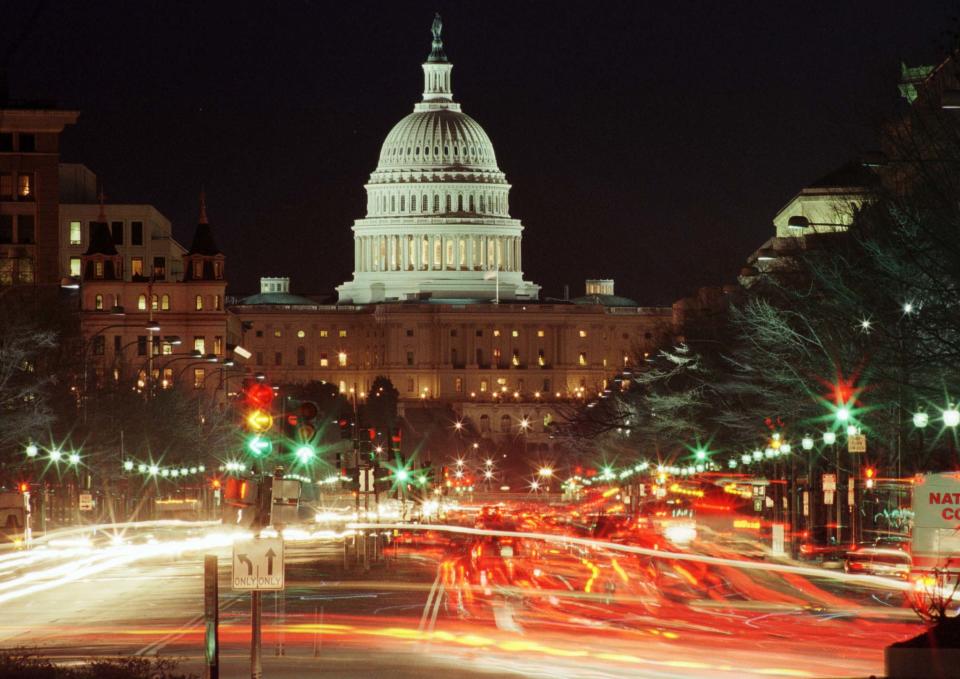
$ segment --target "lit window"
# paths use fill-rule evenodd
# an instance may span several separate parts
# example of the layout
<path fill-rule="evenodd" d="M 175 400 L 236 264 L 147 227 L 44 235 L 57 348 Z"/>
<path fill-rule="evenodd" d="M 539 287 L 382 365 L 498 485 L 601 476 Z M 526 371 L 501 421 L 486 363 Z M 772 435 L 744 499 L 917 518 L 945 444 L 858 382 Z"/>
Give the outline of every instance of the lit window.
<path fill-rule="evenodd" d="M 203 389 L 206 373 L 205 368 L 194 368 L 194 389 Z"/>
<path fill-rule="evenodd" d="M 346 338 L 347 336 L 347 330 L 339 330 L 339 334 L 338 332 L 340 338 Z"/>
<path fill-rule="evenodd" d="M 538 365 L 542 367 L 545 365 L 544 351 L 541 348 L 538 352 Z"/>
<path fill-rule="evenodd" d="M 538 330 L 537 332 L 537 336 L 538 338 L 542 338 L 546 335 L 545 334 L 544 330 Z"/>
<path fill-rule="evenodd" d="M 578 362 L 580 366 L 586 366 L 587 364 L 587 357 L 585 352 L 579 352 Z"/>
<path fill-rule="evenodd" d="M 607 367 L 608 363 L 607 359 L 605 356 L 602 360 L 602 363 L 603 367 Z"/>
<path fill-rule="evenodd" d="M 213 309 L 218 311 L 222 310 L 221 297 L 218 293 L 217 295 L 214 295 L 214 305 Z"/>
<path fill-rule="evenodd" d="M 94 305 L 96 310 L 103 310 L 103 297 L 100 293 L 95 296 L 95 305 Z"/>
<path fill-rule="evenodd" d="M 495 337 L 499 337 L 500 335 L 500 330 L 494 330 L 493 332 L 493 336 Z"/>
<path fill-rule="evenodd" d="M 138 297 L 138 301 L 137 306 L 138 310 L 145 311 L 147 307 L 146 300 L 146 295 L 141 293 Z"/>
<path fill-rule="evenodd" d="M 201 336 L 194 336 L 194 350 L 199 352 L 201 354 L 205 354 L 205 338 Z"/>
<path fill-rule="evenodd" d="M 81 221 L 71 221 L 69 225 L 69 245 L 81 245 Z"/>
<path fill-rule="evenodd" d="M 302 339 L 304 338 L 306 333 L 305 332 L 304 330 L 298 330 L 297 335 L 298 338 Z"/>
<path fill-rule="evenodd" d="M 94 267 L 94 274 L 95 278 L 104 278 L 104 262 L 101 260 L 95 262 Z"/>
<path fill-rule="evenodd" d="M 579 330 L 579 337 L 582 338 L 586 338 L 587 336 L 587 331 L 585 330 Z"/>
<path fill-rule="evenodd" d="M 511 334 L 513 338 L 517 338 L 519 335 L 519 334 L 518 330 L 512 330 Z"/>
<path fill-rule="evenodd" d="M 20 174 L 18 178 L 17 194 L 20 200 L 30 200 L 33 196 L 33 189 L 32 174 Z"/>
<path fill-rule="evenodd" d="M 624 366 L 630 365 L 629 364 L 629 356 L 625 354 L 623 357 L 623 362 Z"/>
<path fill-rule="evenodd" d="M 69 261 L 70 273 L 69 275 L 72 277 L 79 277 L 81 273 L 81 259 L 78 257 L 71 257 Z"/>
<path fill-rule="evenodd" d="M 519 350 L 514 350 L 513 353 L 512 359 L 511 361 L 513 366 L 516 367 L 520 365 Z"/>
<path fill-rule="evenodd" d="M 167 342 L 164 342 L 161 347 L 161 353 L 164 355 L 172 355 L 173 351 L 173 345 Z"/>
<path fill-rule="evenodd" d="M 480 391 L 482 392 L 486 392 L 488 388 L 488 382 L 485 380 L 481 380 L 480 385 Z"/>
<path fill-rule="evenodd" d="M 142 257 L 132 257 L 131 260 L 131 275 L 134 277 L 143 277 L 143 267 L 144 261 Z"/>
<path fill-rule="evenodd" d="M 319 330 L 319 335 L 321 338 L 325 338 L 329 336 L 329 331 L 327 330 Z"/>
<path fill-rule="evenodd" d="M 321 353 L 320 356 L 320 366 L 323 367 L 328 367 L 329 365 L 329 360 L 327 354 L 328 353 Z"/>
<path fill-rule="evenodd" d="M 223 262 L 218 260 L 214 261 L 214 278 L 220 281 L 223 277 Z"/>
<path fill-rule="evenodd" d="M 274 328 L 274 337 L 278 338 L 282 336 L 282 331 L 280 328 L 276 328 L 275 330 Z"/>
<path fill-rule="evenodd" d="M 151 309 L 155 311 L 160 309 L 159 308 L 159 300 L 158 295 L 155 294 L 151 295 Z"/>
<path fill-rule="evenodd" d="M 338 352 L 338 365 L 341 367 L 347 367 L 347 354 L 344 352 Z"/>
<path fill-rule="evenodd" d="M 164 389 L 172 387 L 173 377 L 173 368 L 164 368 L 163 371 L 162 380 L 161 384 Z"/>
<path fill-rule="evenodd" d="M 501 357 L 501 349 L 499 348 L 494 348 L 493 351 L 493 355 L 494 359 L 498 361 Z"/>
<path fill-rule="evenodd" d="M 165 311 L 170 309 L 170 297 L 167 293 L 161 296 L 161 310 Z"/>
<path fill-rule="evenodd" d="M 195 309 L 199 311 L 199 310 L 203 310 L 203 299 L 202 295 L 196 295 L 195 298 Z"/>
<path fill-rule="evenodd" d="M 455 381 L 454 389 L 456 393 L 463 393 L 463 382 L 462 378 L 458 377 L 454 379 Z"/>
<path fill-rule="evenodd" d="M 223 350 L 223 340 L 222 336 L 215 336 L 213 346 L 213 353 L 220 355 Z"/>

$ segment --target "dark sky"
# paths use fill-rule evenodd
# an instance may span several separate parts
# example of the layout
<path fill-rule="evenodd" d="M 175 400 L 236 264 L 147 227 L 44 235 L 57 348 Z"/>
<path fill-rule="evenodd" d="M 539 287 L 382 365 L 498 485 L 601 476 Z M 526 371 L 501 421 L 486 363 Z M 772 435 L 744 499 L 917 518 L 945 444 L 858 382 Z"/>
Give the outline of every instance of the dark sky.
<path fill-rule="evenodd" d="M 101 177 L 110 201 L 153 203 L 172 220 L 177 237 L 189 244 L 200 184 L 207 186 L 210 217 L 226 255 L 232 293 L 253 291 L 260 275 L 291 275 L 295 292 L 324 293 L 351 276 L 353 255 L 350 225 L 365 212 L 364 184 L 376 164 L 380 145 L 395 122 L 410 112 L 422 89 L 421 64 L 429 53 L 432 13 L 443 11 L 445 48 L 453 64 L 453 94 L 491 136 L 500 166 L 512 184 L 511 213 L 523 221 L 525 277 L 543 285 L 546 295 L 560 295 L 564 282 L 581 295 L 584 277 L 614 277 L 619 292 L 647 304 L 670 302 L 702 285 L 731 281 L 745 257 L 772 233 L 771 217 L 799 189 L 869 145 L 872 123 L 895 104 L 899 60 L 924 64 L 940 55 L 958 10 L 955 0 L 803 2 L 495 2 L 332 2 L 289 0 L 282 2 L 49 2 L 10 62 L 12 96 L 52 100 L 81 109 L 80 123 L 63 137 L 63 160 L 85 163 Z M 35 2 L 8 4 L 0 30 L 0 48 L 27 28 Z"/>

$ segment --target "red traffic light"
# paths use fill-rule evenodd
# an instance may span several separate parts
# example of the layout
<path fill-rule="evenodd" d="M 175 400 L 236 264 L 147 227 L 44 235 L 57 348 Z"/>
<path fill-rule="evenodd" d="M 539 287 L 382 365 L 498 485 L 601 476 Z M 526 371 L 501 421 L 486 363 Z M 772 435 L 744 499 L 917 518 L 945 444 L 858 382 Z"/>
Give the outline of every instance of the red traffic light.
<path fill-rule="evenodd" d="M 875 468 L 871 467 L 867 467 L 865 470 L 864 475 L 865 473 L 865 478 L 870 479 L 874 478 L 876 474 L 876 472 Z"/>
<path fill-rule="evenodd" d="M 286 421 L 288 426 L 295 427 L 298 425 L 299 419 L 296 414 L 286 414 Z"/>
<path fill-rule="evenodd" d="M 299 411 L 300 416 L 303 420 L 308 421 L 315 419 L 319 413 L 318 406 L 313 401 L 305 401 L 300 404 Z"/>
<path fill-rule="evenodd" d="M 244 396 L 246 404 L 253 408 L 264 409 L 268 409 L 272 403 L 275 395 L 271 386 L 261 382 L 250 382 L 244 389 Z"/>

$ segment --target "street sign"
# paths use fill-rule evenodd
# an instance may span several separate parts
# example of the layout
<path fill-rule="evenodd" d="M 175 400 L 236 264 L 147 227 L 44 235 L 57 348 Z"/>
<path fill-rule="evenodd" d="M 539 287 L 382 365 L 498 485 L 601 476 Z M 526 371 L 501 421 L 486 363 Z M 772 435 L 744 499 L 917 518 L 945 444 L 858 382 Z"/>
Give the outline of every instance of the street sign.
<path fill-rule="evenodd" d="M 853 478 L 849 478 L 848 489 L 847 502 L 853 512 L 853 508 L 855 505 L 855 481 Z"/>
<path fill-rule="evenodd" d="M 234 543 L 233 547 L 232 572 L 233 589 L 244 591 L 283 590 L 284 583 L 283 538 L 260 538 Z"/>
<path fill-rule="evenodd" d="M 784 528 L 784 524 L 778 524 L 772 524 L 772 554 L 775 556 L 781 556 L 785 555 L 784 542 L 785 533 Z"/>
<path fill-rule="evenodd" d="M 824 491 L 835 491 L 837 479 L 835 474 L 823 474 L 822 479 L 822 487 Z"/>
<path fill-rule="evenodd" d="M 824 505 L 834 505 L 834 491 L 824 491 Z"/>
<path fill-rule="evenodd" d="M 809 511 L 810 507 L 810 496 L 809 491 L 803 491 L 803 517 L 809 517 L 810 513 Z"/>
<path fill-rule="evenodd" d="M 79 511 L 92 511 L 94 508 L 94 504 L 93 495 L 89 493 L 79 493 Z"/>
<path fill-rule="evenodd" d="M 375 482 L 374 469 L 371 467 L 368 467 L 359 469 L 359 488 L 360 492 L 374 492 L 375 488 Z"/>
<path fill-rule="evenodd" d="M 849 435 L 847 439 L 849 453 L 865 453 L 867 449 L 867 444 L 866 435 L 860 434 Z"/>

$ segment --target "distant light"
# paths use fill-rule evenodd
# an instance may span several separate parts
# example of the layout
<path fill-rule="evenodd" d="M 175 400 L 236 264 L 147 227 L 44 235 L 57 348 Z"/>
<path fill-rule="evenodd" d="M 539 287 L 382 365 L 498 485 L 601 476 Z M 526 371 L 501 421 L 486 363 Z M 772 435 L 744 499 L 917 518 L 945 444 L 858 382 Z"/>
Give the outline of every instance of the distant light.
<path fill-rule="evenodd" d="M 831 445 L 835 444 L 836 440 L 836 435 L 833 431 L 823 432 L 823 442 L 827 445 Z"/>
<path fill-rule="evenodd" d="M 942 414 L 943 424 L 948 427 L 956 427 L 960 422 L 960 413 L 954 405 L 950 404 L 946 410 L 944 410 Z"/>
<path fill-rule="evenodd" d="M 404 482 L 408 480 L 409 476 L 408 470 L 401 469 L 396 472 L 396 477 L 399 482 Z"/>
<path fill-rule="evenodd" d="M 913 302 L 905 302 L 902 307 L 903 312 L 908 315 L 913 313 L 915 309 Z"/>
<path fill-rule="evenodd" d="M 123 463 L 123 467 L 125 471 L 132 471 L 134 467 L 134 464 L 132 460 L 128 460 Z"/>
<path fill-rule="evenodd" d="M 753 458 L 750 454 L 746 453 L 741 456 L 741 462 L 744 464 L 749 464 L 752 462 Z"/>
<path fill-rule="evenodd" d="M 137 471 L 140 473 L 145 473 L 147 470 L 147 465 L 142 463 L 137 466 Z"/>
<path fill-rule="evenodd" d="M 157 475 L 159 472 L 159 467 L 156 465 L 151 465 L 149 468 L 149 473 L 152 475 Z"/>
<path fill-rule="evenodd" d="M 920 428 L 924 428 L 928 425 L 929 421 L 929 417 L 927 413 L 923 411 L 918 412 L 913 414 L 912 422 L 915 427 Z"/>
<path fill-rule="evenodd" d="M 36 444 L 30 443 L 32 444 L 27 445 L 25 451 L 26 455 L 31 458 L 37 457 L 39 450 Z"/>
<path fill-rule="evenodd" d="M 804 436 L 801 442 L 802 448 L 809 451 L 814 447 L 814 440 L 809 436 Z"/>
<path fill-rule="evenodd" d="M 762 451 L 758 449 L 753 451 L 752 455 L 753 459 L 758 461 L 762 459 L 763 457 L 763 451 Z"/>
<path fill-rule="evenodd" d="M 728 460 L 728 467 L 732 469 L 735 469 L 738 465 L 738 463 L 736 459 L 732 458 Z"/>
<path fill-rule="evenodd" d="M 552 468 L 548 467 L 541 467 L 538 472 L 540 476 L 546 477 L 550 477 L 554 474 Z"/>
<path fill-rule="evenodd" d="M 62 453 L 59 449 L 54 449 L 49 452 L 49 456 L 52 461 L 58 461 L 62 459 Z"/>
<path fill-rule="evenodd" d="M 835 414 L 836 419 L 841 422 L 845 422 L 849 420 L 850 416 L 850 410 L 846 407 L 842 406 L 838 408 Z"/>
<path fill-rule="evenodd" d="M 788 454 L 792 451 L 792 447 L 791 444 L 787 443 L 783 443 L 780 447 L 780 452 L 784 454 Z"/>
<path fill-rule="evenodd" d="M 849 425 L 848 427 L 847 425 L 846 432 L 847 436 L 854 436 L 858 434 L 859 432 L 858 427 L 857 427 L 853 425 Z"/>
<path fill-rule="evenodd" d="M 75 465 L 79 464 L 81 458 L 79 454 L 74 452 L 69 455 L 68 460 L 70 464 Z"/>
<path fill-rule="evenodd" d="M 702 449 L 697 449 L 695 452 L 695 457 L 696 459 L 701 461 L 706 459 L 707 455 L 707 451 L 701 448 Z"/>
<path fill-rule="evenodd" d="M 860 321 L 859 325 L 861 330 L 866 333 L 870 331 L 872 326 L 872 322 L 867 318 L 865 318 Z"/>
<path fill-rule="evenodd" d="M 540 484 L 537 480 L 533 480 L 530 484 L 531 491 L 532 490 L 537 490 L 540 488 Z"/>

